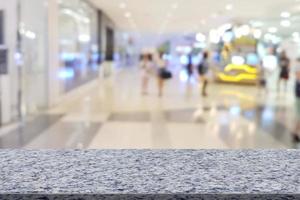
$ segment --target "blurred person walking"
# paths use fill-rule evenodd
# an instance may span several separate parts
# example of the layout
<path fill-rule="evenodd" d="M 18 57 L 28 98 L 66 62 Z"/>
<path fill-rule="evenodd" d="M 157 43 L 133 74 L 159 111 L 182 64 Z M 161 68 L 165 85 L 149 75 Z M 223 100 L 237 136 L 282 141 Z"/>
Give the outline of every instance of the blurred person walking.
<path fill-rule="evenodd" d="M 198 66 L 199 79 L 202 84 L 202 87 L 201 92 L 203 97 L 207 96 L 208 77 L 207 76 L 209 68 L 209 60 L 208 62 L 209 56 L 209 54 L 206 50 L 203 54 L 203 56 L 202 60 Z"/>
<path fill-rule="evenodd" d="M 163 93 L 165 80 L 172 78 L 172 74 L 171 72 L 167 70 L 167 64 L 165 60 L 163 58 L 164 53 L 159 53 L 159 57 L 157 61 L 158 73 L 158 85 L 159 97 L 163 96 Z"/>
<path fill-rule="evenodd" d="M 287 86 L 289 78 L 290 68 L 290 60 L 287 56 L 286 51 L 284 51 L 280 54 L 279 59 L 280 73 L 279 77 L 278 86 L 278 92 L 280 92 L 280 88 L 282 80 L 284 83 L 284 90 L 287 91 Z"/>
<path fill-rule="evenodd" d="M 153 62 L 153 58 L 151 54 L 142 54 L 140 64 L 141 70 L 142 68 L 142 93 L 143 95 L 147 95 L 148 93 L 148 87 L 150 78 L 152 74 L 154 65 Z"/>
<path fill-rule="evenodd" d="M 186 67 L 188 78 L 189 82 L 190 81 L 193 74 L 193 58 L 192 54 L 189 54 L 188 57 L 188 63 Z"/>
<path fill-rule="evenodd" d="M 268 91 L 274 86 L 272 77 L 274 77 L 274 74 L 279 65 L 278 63 L 278 59 L 273 48 L 270 48 L 268 51 L 267 55 L 265 55 L 262 59 L 261 63 L 262 65 L 260 71 L 260 80 L 262 85 L 260 86 L 264 86 L 266 92 L 270 92 Z"/>

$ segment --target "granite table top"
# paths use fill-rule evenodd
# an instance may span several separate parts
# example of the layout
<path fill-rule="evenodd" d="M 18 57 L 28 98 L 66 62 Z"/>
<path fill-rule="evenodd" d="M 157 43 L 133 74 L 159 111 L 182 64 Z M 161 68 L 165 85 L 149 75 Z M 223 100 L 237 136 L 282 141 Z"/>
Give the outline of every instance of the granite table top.
<path fill-rule="evenodd" d="M 64 200 L 69 196 L 81 195 L 81 199 L 99 199 L 100 195 L 118 198 L 122 195 L 130 200 L 130 194 L 136 198 L 140 195 L 162 195 L 157 199 L 175 199 L 173 195 L 188 195 L 190 199 L 196 195 L 233 195 L 231 199 L 236 195 L 281 195 L 280 198 L 300 199 L 300 151 L 296 150 L 11 150 L 0 150 L 0 199 L 15 199 L 26 196 L 30 199 L 34 199 L 32 195 L 41 195 L 65 195 Z"/>

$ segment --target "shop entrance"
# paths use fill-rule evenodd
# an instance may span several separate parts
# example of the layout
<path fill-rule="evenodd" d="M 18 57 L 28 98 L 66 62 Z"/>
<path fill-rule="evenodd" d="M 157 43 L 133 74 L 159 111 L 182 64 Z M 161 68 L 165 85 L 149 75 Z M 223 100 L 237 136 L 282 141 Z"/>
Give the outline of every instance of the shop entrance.
<path fill-rule="evenodd" d="M 106 33 L 106 60 L 109 61 L 113 61 L 114 53 L 114 33 L 113 29 L 112 29 L 108 27 L 107 26 Z"/>
<path fill-rule="evenodd" d="M 2 10 L 0 10 L 0 45 L 3 45 L 4 43 L 4 11 Z"/>

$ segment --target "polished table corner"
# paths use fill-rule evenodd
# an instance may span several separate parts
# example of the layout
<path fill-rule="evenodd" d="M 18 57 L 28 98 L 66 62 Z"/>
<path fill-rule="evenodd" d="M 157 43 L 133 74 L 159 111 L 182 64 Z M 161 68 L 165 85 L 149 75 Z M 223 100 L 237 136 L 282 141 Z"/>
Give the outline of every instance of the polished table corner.
<path fill-rule="evenodd" d="M 300 199 L 300 151 L 296 150 L 19 150 L 7 149 L 0 151 L 0 199 L 80 199 L 84 200 L 105 199 Z"/>

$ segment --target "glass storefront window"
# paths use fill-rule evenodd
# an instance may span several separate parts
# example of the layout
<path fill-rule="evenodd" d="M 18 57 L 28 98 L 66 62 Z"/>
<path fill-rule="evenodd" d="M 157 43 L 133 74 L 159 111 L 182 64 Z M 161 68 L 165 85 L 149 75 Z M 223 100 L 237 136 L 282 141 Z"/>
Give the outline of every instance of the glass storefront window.
<path fill-rule="evenodd" d="M 60 77 L 62 88 L 62 93 L 67 92 L 85 83 L 98 77 L 98 64 L 97 27 L 97 11 L 89 4 L 83 0 L 64 0 L 60 2 L 59 15 L 59 30 L 60 64 L 59 79 Z"/>
<path fill-rule="evenodd" d="M 19 93 L 20 103 L 19 107 L 21 107 L 23 115 L 35 113 L 41 109 L 46 107 L 48 102 L 47 89 L 48 72 L 47 71 L 47 63 L 48 59 L 47 54 L 47 45 L 48 39 L 47 30 L 48 26 L 47 19 L 47 0 L 19 0 L 18 12 L 19 18 L 19 35 L 18 44 L 19 48 L 15 58 L 19 66 L 19 76 L 20 82 L 19 87 L 20 95 Z M 34 15 L 31 13 L 34 9 Z"/>

